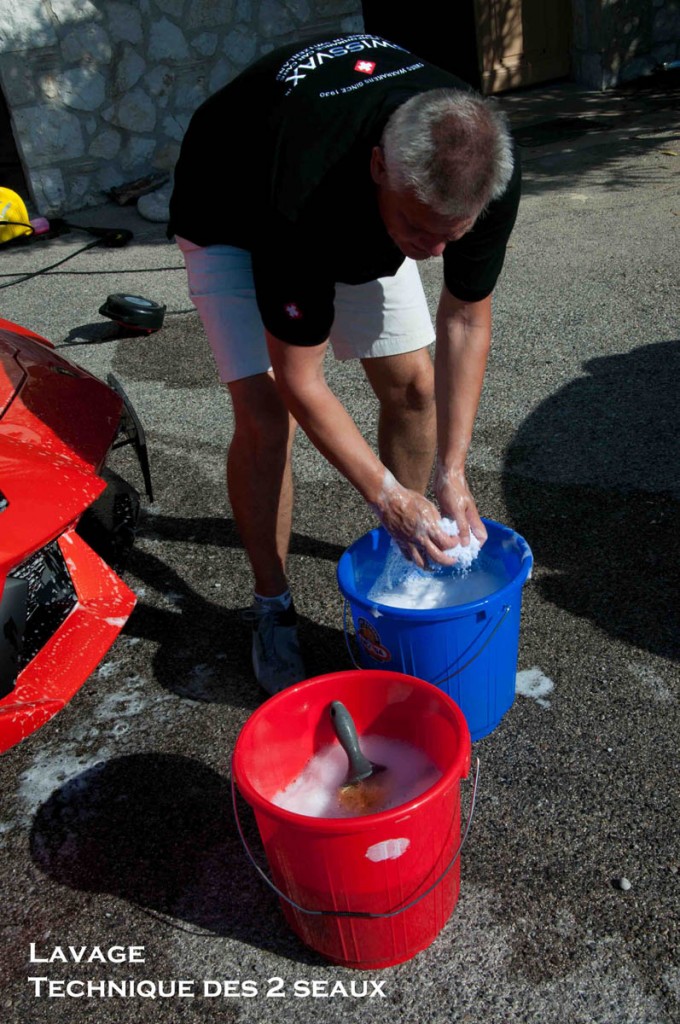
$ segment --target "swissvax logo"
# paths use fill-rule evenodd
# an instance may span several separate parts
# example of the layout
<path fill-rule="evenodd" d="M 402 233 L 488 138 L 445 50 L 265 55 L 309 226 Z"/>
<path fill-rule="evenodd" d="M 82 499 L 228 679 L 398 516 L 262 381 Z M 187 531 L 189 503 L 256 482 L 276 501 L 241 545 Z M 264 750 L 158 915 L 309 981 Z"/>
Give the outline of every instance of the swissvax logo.
<path fill-rule="evenodd" d="M 353 54 L 375 51 L 381 49 L 403 50 L 404 49 L 377 36 L 356 35 L 314 44 L 290 57 L 280 69 L 276 77 L 277 81 L 287 83 L 289 92 L 310 74 L 325 64 L 338 58 Z M 354 69 L 366 73 L 369 65 L 372 65 L 370 74 L 375 69 L 375 63 L 370 61 L 362 61 L 365 67 L 359 68 L 356 64 Z"/>

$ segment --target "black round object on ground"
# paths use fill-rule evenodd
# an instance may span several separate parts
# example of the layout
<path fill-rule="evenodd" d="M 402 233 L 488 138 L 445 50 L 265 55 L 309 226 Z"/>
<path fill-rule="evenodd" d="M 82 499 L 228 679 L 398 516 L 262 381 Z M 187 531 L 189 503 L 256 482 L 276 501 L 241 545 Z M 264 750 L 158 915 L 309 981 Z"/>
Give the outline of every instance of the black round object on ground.
<path fill-rule="evenodd" d="M 100 314 L 109 318 L 126 327 L 143 331 L 150 332 L 160 329 L 163 324 L 166 307 L 158 304 L 144 297 L 119 293 L 108 295 L 106 302 L 99 309 Z"/>

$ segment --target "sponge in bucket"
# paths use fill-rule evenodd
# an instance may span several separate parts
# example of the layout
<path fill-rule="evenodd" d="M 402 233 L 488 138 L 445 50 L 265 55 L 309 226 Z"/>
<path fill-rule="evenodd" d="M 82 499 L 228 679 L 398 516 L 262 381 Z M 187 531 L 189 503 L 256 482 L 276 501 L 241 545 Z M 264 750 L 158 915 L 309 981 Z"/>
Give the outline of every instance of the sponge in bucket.
<path fill-rule="evenodd" d="M 368 599 L 378 603 L 401 607 L 426 608 L 442 608 L 458 602 L 452 601 L 461 574 L 470 568 L 479 555 L 481 546 L 479 541 L 471 532 L 469 544 L 463 547 L 459 542 L 445 552 L 457 561 L 450 566 L 443 566 L 432 563 L 428 569 L 421 569 L 403 555 L 395 541 L 391 540 L 383 568 L 367 595 Z M 455 521 L 445 518 L 440 521 L 441 528 L 450 536 L 457 537 L 459 531 Z"/>

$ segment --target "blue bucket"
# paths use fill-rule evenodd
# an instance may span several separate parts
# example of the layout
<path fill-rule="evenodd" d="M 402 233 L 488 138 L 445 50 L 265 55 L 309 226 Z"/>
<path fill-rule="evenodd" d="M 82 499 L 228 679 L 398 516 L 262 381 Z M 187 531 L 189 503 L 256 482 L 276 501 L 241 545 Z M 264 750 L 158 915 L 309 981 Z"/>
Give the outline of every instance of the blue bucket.
<path fill-rule="evenodd" d="M 341 556 L 337 570 L 338 585 L 351 610 L 362 667 L 389 669 L 424 679 L 446 692 L 459 706 L 465 715 L 473 741 L 488 735 L 498 724 L 514 700 L 519 638 L 522 586 L 531 573 L 533 557 L 527 542 L 510 528 L 489 520 L 484 520 L 489 535 L 469 578 L 477 571 L 489 573 L 498 580 L 498 588 L 478 599 L 444 608 L 420 609 L 393 607 L 366 597 L 383 570 L 391 539 L 382 527 L 372 530 L 353 543 Z"/>

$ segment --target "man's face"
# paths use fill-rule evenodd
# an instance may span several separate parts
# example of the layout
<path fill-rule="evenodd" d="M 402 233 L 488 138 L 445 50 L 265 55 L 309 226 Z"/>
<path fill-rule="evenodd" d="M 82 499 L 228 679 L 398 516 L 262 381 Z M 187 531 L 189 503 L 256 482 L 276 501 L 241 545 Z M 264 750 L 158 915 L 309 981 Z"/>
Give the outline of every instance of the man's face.
<path fill-rule="evenodd" d="M 374 147 L 371 160 L 371 175 L 377 187 L 377 199 L 380 213 L 388 233 L 396 245 L 406 256 L 416 260 L 422 260 L 441 255 L 449 242 L 457 240 L 470 230 L 475 222 L 476 216 L 465 218 L 447 217 L 433 211 L 409 191 L 393 189 L 389 185 L 382 152 L 379 147 Z"/>

